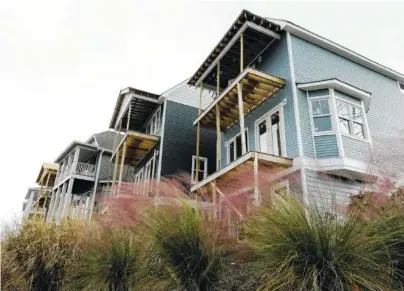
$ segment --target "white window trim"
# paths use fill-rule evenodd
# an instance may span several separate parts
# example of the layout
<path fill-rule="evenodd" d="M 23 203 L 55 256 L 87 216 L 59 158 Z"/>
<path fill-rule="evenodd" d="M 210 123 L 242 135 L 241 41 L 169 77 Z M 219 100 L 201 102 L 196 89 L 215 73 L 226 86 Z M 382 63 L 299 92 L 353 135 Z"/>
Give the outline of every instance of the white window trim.
<path fill-rule="evenodd" d="M 192 155 L 192 159 L 191 174 L 191 180 L 193 183 L 197 183 L 198 182 L 194 180 L 194 172 L 196 169 L 196 156 L 194 155 Z M 205 166 L 203 170 L 203 179 L 205 179 L 207 178 L 208 166 L 208 158 L 199 156 L 199 160 L 204 161 L 204 164 Z M 199 171 L 201 170 L 200 168 Z"/>
<path fill-rule="evenodd" d="M 362 102 L 360 104 L 335 96 L 336 102 L 341 102 L 353 106 L 360 108 L 361 111 L 363 116 L 362 127 L 363 125 L 363 131 L 364 137 L 362 138 L 357 137 L 353 135 L 340 132 L 343 137 L 344 136 L 357 140 L 366 142 L 370 143 L 369 142 L 370 135 L 369 134 L 367 121 L 366 114 L 365 109 L 364 111 L 363 101 L 359 100 Z M 339 117 L 340 119 L 338 112 L 337 104 L 335 104 L 336 108 L 335 108 L 338 125 L 339 127 Z M 351 117 L 351 115 L 349 119 L 350 126 L 352 129 L 352 124 L 353 122 Z"/>
<path fill-rule="evenodd" d="M 332 110 L 333 105 L 332 100 L 330 95 L 325 95 L 323 96 L 309 97 L 309 107 L 310 119 L 312 130 L 312 135 L 315 136 L 333 135 L 336 134 L 335 127 L 336 126 L 333 121 L 333 108 Z M 312 108 L 312 102 L 315 101 L 319 101 L 321 100 L 327 100 L 328 102 L 329 107 L 330 111 L 330 114 L 325 116 L 330 116 L 332 129 L 331 131 L 316 132 L 315 130 L 314 121 L 314 116 Z M 320 116 L 315 116 L 318 117 L 322 117 Z"/>
<path fill-rule="evenodd" d="M 160 128 L 161 118 L 161 107 L 158 107 L 151 117 L 150 118 L 146 125 L 146 133 L 152 135 L 156 134 Z"/>
<path fill-rule="evenodd" d="M 404 95 L 404 88 L 403 90 L 400 86 L 400 83 L 403 87 L 404 85 L 404 83 L 397 81 L 397 85 L 400 92 L 400 93 Z"/>
<path fill-rule="evenodd" d="M 227 161 L 227 165 L 231 164 L 230 163 L 230 148 L 229 146 L 231 142 L 235 142 L 236 138 L 241 135 L 241 132 L 240 132 L 236 134 L 230 139 L 225 143 L 226 153 Z M 245 132 L 247 133 L 246 144 L 246 153 L 249 152 L 250 145 L 249 140 L 248 142 L 249 136 L 248 127 L 245 127 Z M 235 158 L 235 159 L 233 162 L 237 160 L 239 158 Z M 242 155 L 243 157 L 243 154 Z"/>
<path fill-rule="evenodd" d="M 274 113 L 274 112 L 279 111 L 279 112 L 281 116 L 280 121 L 281 137 L 282 153 L 281 157 L 287 157 L 286 140 L 285 124 L 284 119 L 284 114 L 283 103 L 281 103 L 257 119 L 254 124 L 255 132 L 255 149 L 258 153 L 259 149 L 259 130 L 258 126 L 262 121 L 266 119 Z"/>

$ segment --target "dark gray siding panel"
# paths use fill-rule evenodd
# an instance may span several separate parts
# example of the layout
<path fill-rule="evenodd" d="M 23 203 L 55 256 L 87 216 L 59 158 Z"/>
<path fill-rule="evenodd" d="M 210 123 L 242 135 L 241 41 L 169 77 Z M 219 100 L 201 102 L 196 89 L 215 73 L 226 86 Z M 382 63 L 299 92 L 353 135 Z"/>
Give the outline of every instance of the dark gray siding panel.
<path fill-rule="evenodd" d="M 192 164 L 192 155 L 196 155 L 196 128 L 192 125 L 198 114 L 197 108 L 171 101 L 167 101 L 163 146 L 162 167 L 161 176 L 174 175 L 183 172 L 190 173 Z M 201 129 L 200 156 L 208 158 L 208 174 L 215 172 L 216 140 L 216 132 L 212 130 Z"/>
<path fill-rule="evenodd" d="M 314 137 L 316 153 L 316 157 L 319 159 L 326 158 L 331 158 L 338 157 L 339 155 L 337 140 L 336 135 L 325 135 L 321 136 L 316 136 Z"/>

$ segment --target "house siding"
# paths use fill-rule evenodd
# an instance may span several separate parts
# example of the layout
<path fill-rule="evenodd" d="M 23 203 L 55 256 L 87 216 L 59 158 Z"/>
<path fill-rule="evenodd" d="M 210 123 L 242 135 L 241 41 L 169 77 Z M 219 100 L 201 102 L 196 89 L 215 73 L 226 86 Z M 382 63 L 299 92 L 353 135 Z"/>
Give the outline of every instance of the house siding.
<path fill-rule="evenodd" d="M 248 142 L 249 150 L 253 151 L 258 149 L 256 142 L 255 121 L 280 104 L 282 104 L 284 113 L 285 133 L 287 157 L 294 157 L 298 156 L 298 149 L 297 136 L 293 98 L 291 77 L 290 72 L 286 37 L 283 34 L 283 38 L 269 47 L 262 57 L 262 62 L 256 66 L 257 70 L 285 79 L 285 87 L 279 91 L 259 106 L 252 112 L 245 117 L 245 128 L 248 128 Z M 241 131 L 238 123 L 230 129 L 222 134 L 222 153 L 221 162 L 222 168 L 227 165 L 227 152 L 226 143 Z"/>
<path fill-rule="evenodd" d="M 323 211 L 332 212 L 339 208 L 347 205 L 350 201 L 350 195 L 354 195 L 358 194 L 365 189 L 365 184 L 359 182 L 354 180 L 346 179 L 322 173 L 305 168 L 304 172 L 306 183 L 306 187 L 308 194 L 309 203 L 314 206 Z"/>
<path fill-rule="evenodd" d="M 316 156 L 317 159 L 330 158 L 334 158 L 339 156 L 339 152 L 338 148 L 337 139 L 335 134 L 331 135 L 315 136 L 314 139 L 315 144 Z"/>
<path fill-rule="evenodd" d="M 369 128 L 373 145 L 373 153 L 380 166 L 384 166 L 384 162 L 391 162 L 391 160 L 404 156 L 404 150 L 401 146 L 404 134 L 404 96 L 401 94 L 397 85 L 397 81 L 373 71 L 345 58 L 300 38 L 292 35 L 292 46 L 295 74 L 297 83 L 303 83 L 336 78 L 351 85 L 371 93 L 370 109 L 367 114 Z M 308 132 L 308 126 L 307 122 L 303 122 L 307 117 L 303 116 L 304 108 L 301 109 L 301 122 L 302 132 Z M 310 150 L 309 139 L 303 138 L 304 148 Z M 400 163 L 396 163 L 392 168 L 390 165 L 391 171 L 397 171 Z M 299 94 L 299 105 L 304 104 L 302 99 L 304 96 Z M 345 155 L 347 155 L 350 149 L 348 147 Z M 357 153 L 351 153 L 351 155 L 357 155 Z M 305 114 L 309 115 L 308 110 Z M 306 149 L 305 153 L 309 153 Z"/>
<path fill-rule="evenodd" d="M 167 103 L 165 125 L 163 143 L 163 150 L 161 176 L 169 176 L 185 172 L 190 174 L 192 165 L 192 155 L 196 155 L 196 127 L 193 126 L 193 121 L 198 117 L 198 108 L 189 106 L 168 100 Z M 200 142 L 200 156 L 208 158 L 208 174 L 214 173 L 216 165 L 215 159 L 216 155 L 216 132 L 212 130 L 201 129 Z"/>
<path fill-rule="evenodd" d="M 365 141 L 355 139 L 348 136 L 342 136 L 342 141 L 344 149 L 344 152 L 346 157 L 358 160 L 365 162 L 371 162 L 371 148 L 369 143 Z"/>

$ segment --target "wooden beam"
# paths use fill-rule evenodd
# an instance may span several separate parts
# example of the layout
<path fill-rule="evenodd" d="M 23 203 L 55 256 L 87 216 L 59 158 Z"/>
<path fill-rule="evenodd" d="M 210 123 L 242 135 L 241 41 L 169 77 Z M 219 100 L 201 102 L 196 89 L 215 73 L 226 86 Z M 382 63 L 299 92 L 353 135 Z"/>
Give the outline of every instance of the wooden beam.
<path fill-rule="evenodd" d="M 240 35 L 240 73 L 242 73 L 244 69 L 244 35 L 243 31 Z"/>
<path fill-rule="evenodd" d="M 221 117 L 220 111 L 219 104 L 218 102 L 216 105 L 216 136 L 217 134 L 216 149 L 217 154 L 216 157 L 216 170 L 219 171 L 220 169 L 221 149 L 221 129 L 220 125 Z M 221 95 L 220 94 L 220 59 L 217 65 L 217 96 Z"/>
<path fill-rule="evenodd" d="M 284 86 L 284 81 L 281 79 L 276 77 L 270 76 L 265 77 L 265 78 L 251 74 L 247 74 L 247 78 L 248 80 L 252 80 L 258 82 L 269 85 L 274 87 L 281 88 Z"/>
<path fill-rule="evenodd" d="M 122 180 L 124 164 L 125 163 L 125 159 L 127 147 L 127 141 L 125 140 L 123 145 L 121 161 L 120 169 L 119 174 L 118 188 L 118 192 L 117 194 L 119 197 L 120 193 Z"/>
<path fill-rule="evenodd" d="M 245 133 L 244 118 L 244 112 L 243 101 L 241 84 L 239 83 L 237 84 L 238 94 L 239 113 L 240 130 L 241 134 L 242 149 L 242 153 L 243 155 L 247 152 L 246 145 Z"/>
<path fill-rule="evenodd" d="M 254 171 L 254 203 L 257 205 L 259 205 L 261 198 L 260 200 L 259 182 L 258 172 L 259 170 L 258 160 L 258 156 L 255 152 L 254 155 L 254 163 L 253 167 Z"/>
<path fill-rule="evenodd" d="M 231 201 L 227 199 L 226 195 L 224 195 L 222 191 L 216 186 L 215 186 L 217 193 L 222 196 L 227 204 L 238 214 L 242 221 L 244 219 L 243 215 L 234 205 Z"/>

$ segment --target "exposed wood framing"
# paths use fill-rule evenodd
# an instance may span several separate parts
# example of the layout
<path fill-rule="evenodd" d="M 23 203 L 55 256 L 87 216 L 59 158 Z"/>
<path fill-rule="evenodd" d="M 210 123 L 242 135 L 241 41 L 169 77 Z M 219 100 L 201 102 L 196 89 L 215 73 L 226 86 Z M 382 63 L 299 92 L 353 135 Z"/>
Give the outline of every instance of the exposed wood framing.
<path fill-rule="evenodd" d="M 244 69 L 244 35 L 243 31 L 240 35 L 240 73 L 242 73 Z"/>
<path fill-rule="evenodd" d="M 244 120 L 244 114 L 243 99 L 241 86 L 242 86 L 239 82 L 237 85 L 238 93 L 238 97 L 239 115 L 240 127 L 241 137 L 242 149 L 242 153 L 243 155 L 247 152 L 246 143 L 245 129 Z"/>
<path fill-rule="evenodd" d="M 119 174 L 118 188 L 118 192 L 117 194 L 119 197 L 121 188 L 122 181 L 123 171 L 125 159 L 126 154 L 127 150 L 127 141 L 125 138 L 123 145 L 121 160 L 121 162 Z"/>
<path fill-rule="evenodd" d="M 226 131 L 240 121 L 240 116 L 239 112 L 242 107 L 244 113 L 243 117 L 251 112 L 286 85 L 284 80 L 256 70 L 251 68 L 246 68 L 207 108 L 195 121 L 194 126 L 199 122 L 201 127 L 210 128 L 216 128 L 217 125 L 216 118 L 217 120 L 216 105 L 219 105 L 219 111 L 220 127 L 221 131 Z M 242 93 L 242 102 L 240 106 L 238 100 L 240 90 Z"/>
<path fill-rule="evenodd" d="M 216 191 L 222 196 L 224 200 L 232 209 L 233 210 L 238 214 L 241 220 L 245 219 L 244 218 L 243 214 L 239 211 L 235 205 L 234 207 L 234 204 L 228 199 L 227 198 L 225 194 L 216 186 L 215 187 Z"/>

